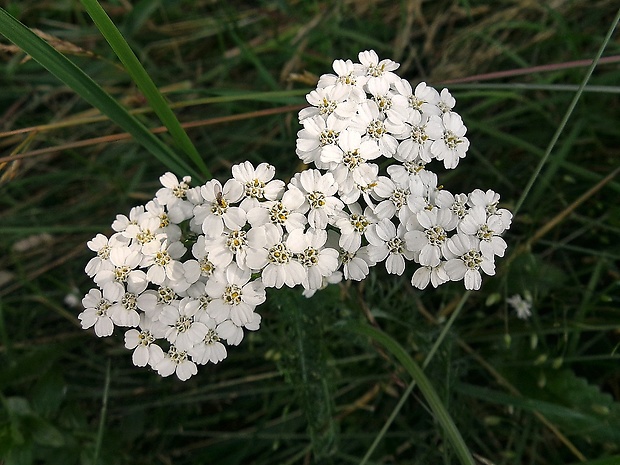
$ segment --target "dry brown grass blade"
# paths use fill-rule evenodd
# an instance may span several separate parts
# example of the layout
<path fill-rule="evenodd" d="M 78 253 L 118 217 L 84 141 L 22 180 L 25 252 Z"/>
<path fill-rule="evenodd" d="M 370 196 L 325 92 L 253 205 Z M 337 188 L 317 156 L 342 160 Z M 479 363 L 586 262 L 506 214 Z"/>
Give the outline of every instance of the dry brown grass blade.
<path fill-rule="evenodd" d="M 594 195 L 620 173 L 620 166 L 606 176 L 567 207 L 535 232 L 529 239 L 529 240 L 518 249 L 513 256 L 515 256 L 530 249 L 532 245 L 564 220 L 582 204 Z"/>
<path fill-rule="evenodd" d="M 335 416 L 335 420 L 339 421 L 352 414 L 359 410 L 371 411 L 375 410 L 371 404 L 376 398 L 382 390 L 380 384 L 374 384 L 373 386 L 358 398 L 351 403 L 342 407 L 342 411 Z"/>
<path fill-rule="evenodd" d="M 0 157 L 0 163 L 9 162 L 20 159 L 38 156 L 46 154 L 55 153 L 65 150 L 91 146 L 103 143 L 107 143 L 123 141 L 131 139 L 131 135 L 127 133 L 115 134 L 62 144 L 53 147 L 49 147 L 19 154 L 4 157 Z M 185 129 L 192 128 L 243 120 L 290 112 L 298 111 L 306 105 L 290 105 L 285 106 L 249 112 L 237 115 L 226 116 L 183 123 L 180 125 Z M 162 133 L 167 131 L 166 127 L 161 126 L 150 130 L 154 133 Z"/>
<path fill-rule="evenodd" d="M 30 30 L 35 33 L 39 37 L 47 42 L 58 51 L 65 54 L 78 55 L 83 55 L 93 57 L 97 56 L 92 52 L 84 49 L 70 42 L 44 32 L 38 29 L 33 29 Z M 10 54 L 15 54 L 23 52 L 20 48 L 14 45 L 8 45 L 0 44 L 0 51 Z M 28 55 L 21 60 L 21 63 L 25 63 L 32 58 Z"/>
<path fill-rule="evenodd" d="M 21 152 L 29 147 L 37 135 L 37 132 L 32 132 L 14 149 L 9 157 L 13 161 L 4 161 L 0 160 L 0 186 L 14 179 L 18 174 L 21 167 L 21 160 L 15 157 Z"/>
<path fill-rule="evenodd" d="M 0 290 L 0 297 L 7 295 L 22 287 L 25 283 L 34 281 L 39 276 L 81 255 L 85 252 L 85 246 L 82 244 L 66 252 L 60 257 L 53 261 L 46 264 L 46 265 L 39 267 L 34 271 L 27 275 L 26 279 L 19 281 L 7 286 Z"/>
<path fill-rule="evenodd" d="M 551 64 L 529 67 L 475 75 L 461 78 L 445 80 L 440 83 L 445 84 L 457 84 L 472 82 L 483 81 L 523 75 L 530 75 L 535 73 L 555 71 L 563 69 L 582 68 L 588 67 L 592 64 L 592 60 L 586 59 Z M 598 61 L 598 65 L 616 63 L 620 62 L 620 55 L 613 55 L 615 56 L 603 57 Z"/>
<path fill-rule="evenodd" d="M 35 28 L 30 28 L 31 31 L 50 45 L 59 52 L 67 55 L 84 56 L 91 58 L 108 61 L 103 57 L 89 50 L 83 48 L 71 42 L 62 39 Z M 14 45 L 10 45 L 0 44 L 0 52 L 2 52 L 15 55 L 19 53 L 23 53 L 22 49 Z M 22 64 L 27 62 L 32 59 L 31 56 L 26 54 L 20 63 Z M 119 63 L 112 63 L 118 70 L 124 71 L 124 69 Z"/>

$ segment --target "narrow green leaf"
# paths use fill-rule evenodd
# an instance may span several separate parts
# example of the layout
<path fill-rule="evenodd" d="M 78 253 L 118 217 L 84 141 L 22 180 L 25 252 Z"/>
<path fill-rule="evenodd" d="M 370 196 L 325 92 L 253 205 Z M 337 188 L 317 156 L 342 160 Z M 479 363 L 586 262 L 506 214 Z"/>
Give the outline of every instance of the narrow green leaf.
<path fill-rule="evenodd" d="M 387 348 L 393 356 L 395 356 L 416 382 L 434 414 L 437 420 L 441 424 L 447 438 L 452 445 L 459 460 L 464 465 L 475 465 L 474 460 L 461 435 L 438 395 L 431 382 L 420 367 L 400 344 L 387 334 L 377 329 L 367 325 L 355 324 L 345 325 L 345 328 L 358 334 L 370 337 Z"/>
<path fill-rule="evenodd" d="M 199 177 L 198 173 L 188 165 L 172 150 L 153 134 L 112 97 L 71 61 L 35 34 L 27 27 L 12 16 L 4 9 L 0 7 L 0 33 L 30 56 L 90 104 L 98 109 L 131 135 L 146 149 L 172 171 L 180 175 L 189 174 Z"/>
<path fill-rule="evenodd" d="M 97 0 L 81 0 L 81 2 L 99 30 L 110 45 L 123 64 L 130 76 L 138 86 L 153 109 L 178 145 L 192 160 L 204 175 L 211 177 L 209 170 L 168 104 L 118 29 L 100 5 Z"/>

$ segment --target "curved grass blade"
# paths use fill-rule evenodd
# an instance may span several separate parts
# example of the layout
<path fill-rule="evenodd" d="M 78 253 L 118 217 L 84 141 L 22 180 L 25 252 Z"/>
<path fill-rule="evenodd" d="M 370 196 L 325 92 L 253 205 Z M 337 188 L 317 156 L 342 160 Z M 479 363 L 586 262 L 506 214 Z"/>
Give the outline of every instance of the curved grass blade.
<path fill-rule="evenodd" d="M 374 451 L 387 432 L 389 428 L 406 402 L 416 385 L 416 380 L 414 379 L 403 393 L 397 404 L 390 415 L 382 428 L 373 441 L 359 465 L 365 465 L 370 459 Z M 440 334 L 434 343 L 431 349 L 425 358 L 421 368 L 426 370 L 426 368 L 443 342 L 471 294 L 471 291 L 466 291 L 448 321 L 442 329 Z"/>
<path fill-rule="evenodd" d="M 180 175 L 187 174 L 199 177 L 201 176 L 194 170 L 169 147 L 153 134 L 138 120 L 70 60 L 60 53 L 2 8 L 0 8 L 0 33 L 30 56 L 90 104 L 98 109 L 131 135 L 154 156 L 170 169 Z"/>
<path fill-rule="evenodd" d="M 461 435 L 428 378 L 420 367 L 409 355 L 401 345 L 387 334 L 379 330 L 368 325 L 355 324 L 345 325 L 345 328 L 358 334 L 370 337 L 387 348 L 398 360 L 416 382 L 434 414 L 437 420 L 441 424 L 447 438 L 452 445 L 457 456 L 461 464 L 466 465 L 475 465 L 475 462 Z"/>
<path fill-rule="evenodd" d="M 148 102 L 170 133 L 176 143 L 189 157 L 203 174 L 208 177 L 212 177 L 209 170 L 165 99 L 152 80 L 122 35 L 97 0 L 81 0 L 82 4 L 99 30 L 123 64 L 130 76 L 143 93 Z"/>

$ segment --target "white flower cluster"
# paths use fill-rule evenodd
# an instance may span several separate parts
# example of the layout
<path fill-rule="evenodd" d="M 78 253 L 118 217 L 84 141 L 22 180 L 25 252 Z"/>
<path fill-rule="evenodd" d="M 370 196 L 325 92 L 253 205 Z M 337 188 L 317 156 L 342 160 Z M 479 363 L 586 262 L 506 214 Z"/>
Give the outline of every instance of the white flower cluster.
<path fill-rule="evenodd" d="M 296 153 L 305 163 L 317 166 L 294 175 L 288 184 L 275 178 L 275 168 L 265 162 L 255 167 L 248 161 L 232 167 L 232 178 L 223 184 L 213 179 L 198 187 L 190 187 L 191 178 L 165 173 L 160 179 L 163 186 L 147 205 L 132 208 L 129 217 L 118 215 L 112 226 L 115 233 L 109 238 L 99 233 L 87 246 L 97 254 L 86 266 L 86 272 L 97 285 L 82 300 L 85 310 L 79 315 L 83 328 L 93 327 L 98 336 L 111 336 L 115 326 L 126 327 L 125 346 L 133 351 L 134 365 L 151 367 L 164 377 L 175 373 L 183 381 L 197 372 L 197 364 L 218 363 L 227 356 L 226 345 L 239 345 L 246 330 L 258 330 L 261 319 L 255 308 L 266 300 L 265 287 L 302 286 L 306 297 L 330 283 L 364 279 L 372 266 L 384 261 L 388 273 L 402 275 L 407 260 L 421 265 L 412 276 L 412 285 L 421 289 L 463 279 L 467 289 L 479 289 L 482 272 L 493 276 L 495 256 L 503 256 L 507 243 L 499 236 L 511 225 L 511 212 L 498 208 L 499 195 L 490 190 L 454 195 L 437 185 L 437 176 L 425 166 L 435 158 L 447 168 L 455 168 L 469 146 L 461 116 L 452 111 L 456 101 L 445 88 L 441 93 L 423 83 L 413 87 L 393 72 L 400 65 L 390 60 L 379 60 L 374 50 L 359 53 L 360 64 L 336 59 L 333 65 L 336 74 L 323 75 L 307 99 L 312 106 L 298 113 L 303 128 L 298 134 Z M 391 162 L 382 176 L 376 160 L 382 156 Z"/>

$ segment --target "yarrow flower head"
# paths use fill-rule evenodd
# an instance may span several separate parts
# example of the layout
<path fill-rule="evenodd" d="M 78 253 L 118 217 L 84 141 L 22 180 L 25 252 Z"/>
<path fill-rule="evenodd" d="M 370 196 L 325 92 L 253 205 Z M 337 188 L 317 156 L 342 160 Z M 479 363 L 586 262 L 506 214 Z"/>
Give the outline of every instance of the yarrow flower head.
<path fill-rule="evenodd" d="M 332 73 L 321 76 L 316 89 L 306 95 L 310 106 L 300 111 L 295 153 L 309 168 L 294 175 L 288 183 L 276 178 L 275 167 L 265 162 L 254 166 L 249 160 L 232 166 L 231 178 L 222 182 L 214 179 L 193 187 L 191 177 L 166 173 L 159 178 L 162 186 L 148 203 L 132 208 L 128 216 L 119 214 L 112 224 L 113 235 L 97 234 L 86 246 L 97 255 L 88 261 L 84 271 L 96 284 L 81 301 L 84 309 L 78 317 L 84 329 L 92 328 L 98 337 L 112 336 L 116 327 L 124 328 L 125 347 L 132 352 L 133 364 L 185 380 L 196 374 L 199 366 L 225 360 L 231 347 L 241 343 L 247 331 L 259 330 L 262 319 L 257 309 L 266 299 L 266 288 L 299 287 L 307 298 L 326 286 L 345 280 L 362 281 L 376 265 L 383 263 L 388 274 L 403 275 L 416 264 L 410 280 L 415 288 L 437 287 L 449 281 L 464 281 L 465 289 L 480 289 L 483 275 L 495 274 L 495 258 L 504 256 L 507 245 L 502 236 L 512 223 L 512 213 L 499 205 L 500 195 L 491 190 L 453 194 L 441 186 L 431 167 L 437 161 L 447 169 L 454 169 L 466 155 L 469 145 L 463 120 L 454 110 L 457 101 L 446 88 L 438 91 L 422 81 L 414 86 L 396 74 L 399 64 L 370 50 L 359 53 L 358 60 L 334 60 Z M 521 318 L 529 314 L 529 303 L 517 296 L 507 299 Z"/>

